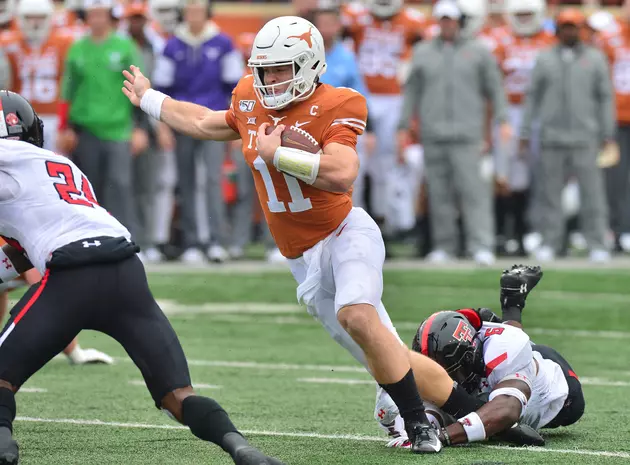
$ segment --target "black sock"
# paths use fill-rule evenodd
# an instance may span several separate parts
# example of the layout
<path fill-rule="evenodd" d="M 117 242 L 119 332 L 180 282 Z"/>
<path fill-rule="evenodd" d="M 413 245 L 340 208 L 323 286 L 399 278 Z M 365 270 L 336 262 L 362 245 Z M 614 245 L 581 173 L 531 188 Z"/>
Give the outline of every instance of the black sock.
<path fill-rule="evenodd" d="M 234 452 L 247 444 L 246 440 L 238 431 L 223 408 L 213 399 L 195 395 L 186 398 L 182 403 L 182 419 L 184 424 L 189 427 L 192 433 L 200 439 L 214 443 L 218 445 L 233 456 Z"/>
<path fill-rule="evenodd" d="M 508 306 L 502 309 L 502 319 L 505 323 L 505 321 L 516 321 L 521 323 L 522 315 L 522 308 L 519 306 Z"/>
<path fill-rule="evenodd" d="M 463 387 L 456 382 L 454 382 L 452 391 L 446 402 L 441 408 L 444 411 L 457 419 L 470 413 L 476 411 L 485 404 L 485 402 L 468 393 Z"/>
<path fill-rule="evenodd" d="M 406 375 L 399 381 L 392 384 L 379 384 L 390 396 L 398 408 L 401 415 L 406 423 L 415 421 L 428 422 L 424 409 L 424 405 L 418 391 L 414 376 L 411 368 Z"/>
<path fill-rule="evenodd" d="M 16 409 L 15 396 L 13 392 L 9 389 L 4 387 L 0 387 L 0 427 L 7 427 L 12 433 L 12 423 L 15 418 L 16 414 Z"/>

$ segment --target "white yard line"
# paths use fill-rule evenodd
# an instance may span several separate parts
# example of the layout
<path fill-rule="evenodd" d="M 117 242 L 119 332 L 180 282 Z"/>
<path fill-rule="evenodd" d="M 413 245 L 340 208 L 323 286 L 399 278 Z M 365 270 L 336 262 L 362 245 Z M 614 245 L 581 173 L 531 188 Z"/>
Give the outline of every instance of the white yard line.
<path fill-rule="evenodd" d="M 297 381 L 302 383 L 325 384 L 334 384 L 357 385 L 370 385 L 375 386 L 375 381 L 371 380 L 348 379 L 338 378 L 298 378 Z"/>
<path fill-rule="evenodd" d="M 297 381 L 302 383 L 327 384 L 363 385 L 373 385 L 376 383 L 372 380 L 358 379 L 332 378 L 322 378 L 317 377 L 313 378 L 298 378 Z M 599 378 L 581 377 L 580 380 L 582 385 L 609 387 L 626 387 L 630 386 L 630 382 L 626 381 L 616 381 L 607 379 Z"/>
<path fill-rule="evenodd" d="M 43 388 L 31 387 L 21 387 L 18 393 L 44 393 L 48 392 L 48 389 Z"/>
<path fill-rule="evenodd" d="M 271 314 L 296 313 L 303 311 L 297 304 L 275 303 L 262 303 L 258 302 L 250 303 L 246 302 L 214 303 L 207 303 L 196 305 L 182 304 L 172 300 L 158 300 L 158 303 L 166 315 L 203 313 L 210 314 Z"/>
<path fill-rule="evenodd" d="M 218 385 L 199 383 L 195 383 L 193 382 L 194 387 L 200 389 L 221 389 L 222 387 L 223 386 Z M 131 380 L 128 382 L 130 385 L 137 386 L 146 387 L 145 381 L 141 380 Z"/>
<path fill-rule="evenodd" d="M 579 377 L 581 384 L 586 385 L 598 386 L 615 387 L 626 387 L 630 386 L 630 382 L 626 381 L 616 381 L 607 379 L 591 377 Z"/>
<path fill-rule="evenodd" d="M 258 302 L 242 303 L 219 303 L 196 305 L 186 305 L 167 300 L 158 300 L 167 315 L 174 316 L 199 313 L 212 314 L 216 321 L 251 324 L 296 325 L 319 325 L 315 319 L 289 316 L 281 317 L 272 317 L 254 320 L 247 316 L 241 316 L 240 314 L 272 315 L 277 314 L 306 314 L 305 308 L 291 304 L 278 304 Z M 529 327 L 525 331 L 530 335 L 559 336 L 587 338 L 630 339 L 630 332 L 614 331 L 599 331 L 568 329 L 556 329 Z M 393 323 L 398 330 L 416 330 L 422 321 L 416 322 L 400 321 Z"/>
<path fill-rule="evenodd" d="M 204 273 L 235 274 L 258 273 L 282 273 L 291 274 L 286 264 L 273 265 L 261 260 L 251 260 L 249 261 L 236 261 L 215 265 L 209 264 L 195 265 L 172 262 L 161 264 L 149 264 L 144 266 L 150 273 L 169 274 Z M 612 261 L 606 264 L 596 265 L 583 258 L 572 258 L 560 260 L 551 263 L 545 264 L 545 270 L 563 270 L 569 272 L 593 272 L 611 270 L 630 270 L 630 257 L 614 257 Z M 443 265 L 437 265 L 420 260 L 395 260 L 386 262 L 384 266 L 384 270 L 429 270 L 433 272 L 459 272 L 472 273 L 485 268 L 481 268 L 472 261 L 459 261 Z M 499 271 L 511 267 L 514 263 L 514 259 L 499 259 L 494 266 L 489 268 Z"/>
<path fill-rule="evenodd" d="M 87 426 L 104 426 L 122 428 L 149 429 L 186 430 L 189 428 L 179 425 L 162 425 L 138 423 L 116 422 L 109 422 L 97 420 L 41 418 L 35 417 L 17 417 L 16 420 L 21 422 L 67 424 Z M 339 440 L 361 441 L 366 442 L 378 442 L 385 443 L 386 438 L 382 437 L 354 435 L 321 434 L 317 433 L 285 432 L 258 430 L 241 430 L 245 434 L 259 436 L 269 436 L 295 438 L 305 438 Z M 545 453 L 551 453 L 626 458 L 630 458 L 630 453 L 625 452 L 602 451 L 571 449 L 535 448 L 524 448 L 484 445 L 484 447 L 500 450 Z"/>
<path fill-rule="evenodd" d="M 274 363 L 270 363 L 247 361 L 198 360 L 194 359 L 188 361 L 189 366 L 224 367 L 222 368 L 256 369 L 270 371 L 313 371 L 333 373 L 358 373 L 367 374 L 366 370 L 360 366 L 336 365 L 296 364 Z M 311 377 L 307 378 L 298 378 L 297 381 L 307 383 L 350 384 L 373 384 L 374 382 L 367 379 L 363 380 L 325 377 Z M 630 381 L 620 381 L 594 377 L 580 377 L 580 381 L 584 385 L 612 387 L 625 387 L 630 386 Z M 118 362 L 125 362 L 132 363 L 131 359 L 124 357 L 114 359 Z M 141 380 L 136 382 L 143 383 Z M 203 383 L 200 387 L 204 387 Z"/>
<path fill-rule="evenodd" d="M 276 371 L 294 370 L 311 371 L 341 372 L 360 373 L 366 373 L 365 368 L 358 366 L 324 365 L 269 363 L 262 363 L 247 361 L 231 361 L 209 360 L 188 360 L 188 365 L 199 366 L 251 369 L 258 369 Z M 115 358 L 116 362 L 124 362 L 133 363 L 132 360 L 126 357 Z"/>

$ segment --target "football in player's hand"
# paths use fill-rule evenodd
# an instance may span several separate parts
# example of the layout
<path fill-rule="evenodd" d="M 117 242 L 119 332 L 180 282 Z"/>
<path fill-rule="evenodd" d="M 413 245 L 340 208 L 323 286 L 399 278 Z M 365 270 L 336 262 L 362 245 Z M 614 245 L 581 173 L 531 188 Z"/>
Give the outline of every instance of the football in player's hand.
<path fill-rule="evenodd" d="M 321 149 L 317 141 L 306 131 L 300 128 L 293 126 L 291 126 L 284 129 L 281 136 L 281 145 L 284 147 L 288 147 L 315 154 L 320 152 Z M 265 131 L 268 136 L 276 127 L 274 126 L 268 126 Z"/>

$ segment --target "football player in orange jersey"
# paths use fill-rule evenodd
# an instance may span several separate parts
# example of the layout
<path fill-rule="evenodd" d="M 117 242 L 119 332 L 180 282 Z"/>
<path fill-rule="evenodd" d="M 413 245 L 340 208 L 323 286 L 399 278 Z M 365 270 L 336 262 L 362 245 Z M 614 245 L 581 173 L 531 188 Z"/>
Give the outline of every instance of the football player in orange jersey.
<path fill-rule="evenodd" d="M 226 140 L 242 139 L 243 153 L 253 172 L 256 187 L 268 223 L 277 245 L 287 258 L 298 287 L 298 298 L 323 325 L 332 337 L 358 360 L 398 405 L 415 453 L 439 452 L 441 446 L 427 420 L 418 391 L 428 400 L 457 416 L 470 412 L 479 401 L 471 397 L 436 364 L 419 354 L 412 354 L 401 341 L 382 303 L 384 247 L 379 228 L 364 210 L 352 207 L 351 189 L 358 171 L 357 138 L 364 130 L 367 111 L 365 97 L 350 89 L 333 87 L 317 82 L 326 67 L 323 39 L 312 23 L 298 17 L 282 17 L 269 21 L 257 34 L 249 63 L 253 74 L 242 78 L 233 92 L 231 108 L 226 111 L 215 111 L 190 103 L 174 100 L 150 88 L 150 83 L 136 66 L 123 73 L 125 77 L 123 91 L 133 104 L 180 132 L 199 139 Z M 282 131 L 290 126 L 322 149 L 316 154 L 280 145 Z M 267 135 L 271 122 L 273 131 Z"/>
<path fill-rule="evenodd" d="M 19 0 L 16 7 L 16 18 L 17 30 L 10 35 L 5 36 L 3 46 L 10 64 L 11 81 L 13 90 L 28 98 L 44 123 L 45 139 L 45 149 L 56 150 L 57 122 L 57 107 L 65 59 L 69 48 L 73 41 L 72 37 L 52 27 L 53 3 L 49 0 Z"/>
<path fill-rule="evenodd" d="M 367 0 L 364 6 L 353 2 L 345 11 L 345 34 L 352 39 L 360 71 L 370 94 L 370 118 L 376 137 L 376 147 L 371 156 L 366 158 L 364 168 L 360 172 L 369 176 L 371 181 L 370 200 L 371 213 L 382 229 L 386 220 L 389 188 L 387 184 L 392 182 L 392 171 L 396 161 L 396 118 L 391 116 L 400 113 L 402 107 L 401 86 L 408 69 L 407 63 L 410 58 L 412 45 L 422 38 L 425 26 L 425 18 L 420 12 L 404 7 L 404 0 Z"/>
<path fill-rule="evenodd" d="M 529 84 L 538 53 L 555 42 L 555 36 L 543 30 L 546 8 L 544 0 L 506 0 L 507 15 L 513 37 L 507 44 L 505 50 L 505 58 L 503 62 L 504 80 L 509 105 L 508 109 L 510 122 L 517 135 L 522 121 L 524 96 Z M 537 232 L 539 221 L 537 216 L 541 209 L 537 207 L 539 200 L 536 183 L 532 183 L 532 191 L 530 195 L 530 186 L 532 179 L 532 164 L 536 163 L 536 157 L 518 157 L 519 153 L 523 154 L 525 149 L 532 154 L 536 151 L 537 137 L 532 137 L 532 145 L 527 147 L 519 147 L 518 136 L 515 136 L 507 148 L 509 188 L 510 194 L 498 200 L 497 211 L 497 233 L 500 237 L 498 242 L 501 246 L 501 237 L 516 240 L 515 247 L 521 254 L 525 252 L 524 237 L 530 228 Z M 505 230 L 511 216 L 515 231 L 510 234 Z M 529 211 L 531 224 L 527 225 L 526 216 Z"/>
<path fill-rule="evenodd" d="M 601 48 L 607 55 L 611 65 L 612 81 L 615 93 L 617 121 L 617 130 L 616 135 L 619 146 L 619 162 L 604 170 L 605 176 L 611 228 L 615 234 L 617 245 L 625 252 L 630 252 L 630 212 L 627 205 L 630 200 L 630 182 L 628 178 L 628 172 L 630 168 L 630 0 L 626 0 L 621 14 L 616 23 L 600 21 L 601 26 L 604 31 L 600 35 Z"/>

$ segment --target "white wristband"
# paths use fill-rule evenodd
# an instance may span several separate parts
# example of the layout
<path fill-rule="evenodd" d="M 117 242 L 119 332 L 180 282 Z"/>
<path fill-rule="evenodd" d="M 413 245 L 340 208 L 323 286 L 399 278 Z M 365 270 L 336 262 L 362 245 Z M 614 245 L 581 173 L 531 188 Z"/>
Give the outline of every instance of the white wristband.
<path fill-rule="evenodd" d="M 486 439 L 486 433 L 485 428 L 481 419 L 476 412 L 473 412 L 457 420 L 463 427 L 466 433 L 469 442 L 482 441 Z"/>
<path fill-rule="evenodd" d="M 0 246 L 0 282 L 5 283 L 10 281 L 19 276 L 19 274 L 10 259 L 2 249 Z"/>
<path fill-rule="evenodd" d="M 320 153 L 314 154 L 297 149 L 279 146 L 275 152 L 273 162 L 274 166 L 279 170 L 303 181 L 308 184 L 313 184 L 317 178 L 320 161 Z"/>
<path fill-rule="evenodd" d="M 160 120 L 161 109 L 163 101 L 169 96 L 153 89 L 148 89 L 144 94 L 140 102 L 140 108 L 146 113 L 150 116 L 157 120 Z"/>

